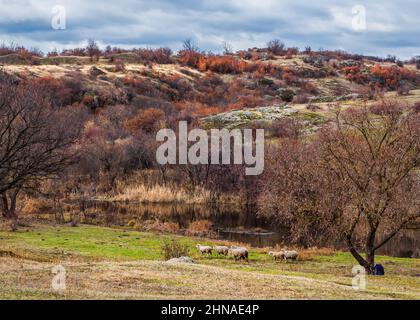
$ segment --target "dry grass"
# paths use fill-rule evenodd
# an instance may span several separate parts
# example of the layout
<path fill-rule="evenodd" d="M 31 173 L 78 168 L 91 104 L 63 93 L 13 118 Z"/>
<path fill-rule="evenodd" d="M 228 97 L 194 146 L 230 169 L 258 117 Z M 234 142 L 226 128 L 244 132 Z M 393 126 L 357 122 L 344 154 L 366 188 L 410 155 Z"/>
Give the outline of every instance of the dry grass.
<path fill-rule="evenodd" d="M 111 197 L 107 200 L 116 201 L 133 201 L 143 203 L 176 203 L 199 204 L 203 204 L 209 201 L 210 195 L 208 191 L 201 189 L 197 189 L 193 192 L 189 192 L 179 187 L 166 185 L 166 186 L 159 185 L 147 186 L 143 184 L 131 185 L 121 188 L 123 189 L 115 196 Z"/>
<path fill-rule="evenodd" d="M 135 228 L 139 230 L 148 231 L 158 232 L 169 233 L 178 233 L 180 229 L 180 228 L 179 224 L 172 222 L 162 222 L 158 220 L 148 220 L 136 223 Z"/>
<path fill-rule="evenodd" d="M 328 248 L 313 248 L 305 250 L 300 250 L 299 253 L 299 260 L 302 261 L 310 261 L 314 260 L 317 256 L 331 256 L 335 254 L 337 252 L 332 249 Z"/>
<path fill-rule="evenodd" d="M 25 196 L 22 200 L 22 207 L 20 208 L 20 212 L 24 214 L 36 214 L 43 211 L 47 211 L 52 209 L 53 208 L 53 204 L 49 201 L 45 199 L 29 197 L 30 196 Z"/>
<path fill-rule="evenodd" d="M 250 248 L 250 258 L 248 263 L 237 263 L 231 257 L 201 256 L 194 247 L 199 242 L 208 245 L 222 244 L 231 245 L 235 243 L 193 238 L 88 226 L 72 227 L 48 225 L 30 225 L 17 232 L 0 232 L 0 299 L 51 299 L 55 298 L 72 299 L 420 299 L 420 279 L 418 275 L 419 260 L 385 257 L 378 257 L 378 263 L 386 265 L 387 273 L 386 277 L 367 277 L 367 291 L 356 291 L 351 288 L 354 259 L 348 254 L 324 249 L 300 250 L 304 260 L 288 262 L 274 262 L 266 253 L 266 249 Z M 196 263 L 192 265 L 162 263 L 162 244 L 176 239 L 190 248 L 190 256 Z M 58 264 L 65 266 L 67 273 L 67 289 L 63 296 L 51 292 L 51 268 Z"/>
<path fill-rule="evenodd" d="M 327 280 L 311 279 L 298 276 L 267 274 L 256 272 L 244 272 L 240 270 L 228 270 L 221 267 L 204 265 L 191 265 L 171 264 L 153 261 L 129 262 L 96 262 L 92 263 L 74 262 L 64 262 L 63 266 L 67 269 L 66 290 L 62 295 L 55 294 L 51 289 L 51 269 L 55 264 L 30 261 L 17 258 L 2 257 L 0 261 L 0 296 L 7 299 L 140 299 L 379 299 L 388 299 L 393 297 L 373 291 L 356 291 L 352 289 L 350 277 L 343 283 L 337 283 L 335 279 Z"/>
<path fill-rule="evenodd" d="M 208 235 L 210 232 L 212 225 L 210 221 L 208 220 L 200 220 L 196 221 L 193 221 L 188 227 L 186 234 L 188 235 L 195 236 L 199 236 Z"/>

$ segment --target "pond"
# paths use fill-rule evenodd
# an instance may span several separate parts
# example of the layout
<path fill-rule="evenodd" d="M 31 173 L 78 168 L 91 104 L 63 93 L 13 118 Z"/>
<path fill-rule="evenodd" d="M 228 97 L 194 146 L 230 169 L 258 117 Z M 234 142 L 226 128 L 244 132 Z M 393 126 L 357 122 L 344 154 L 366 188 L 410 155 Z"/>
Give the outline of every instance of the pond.
<path fill-rule="evenodd" d="M 177 226 L 180 232 L 187 230 L 192 222 L 202 221 L 206 220 L 210 222 L 214 238 L 243 243 L 256 247 L 273 247 L 278 244 L 283 244 L 287 243 L 284 230 L 273 230 L 265 219 L 257 218 L 254 213 L 227 207 L 218 208 L 200 205 L 173 205 L 151 204 L 87 201 L 82 204 L 83 213 L 81 217 L 83 223 L 90 223 L 110 225 L 126 226 L 130 221 L 134 220 L 139 222 L 156 221 L 163 223 L 171 222 Z M 400 257 L 411 257 L 415 251 L 420 249 L 420 230 L 408 230 L 399 234 L 379 250 L 378 254 Z"/>

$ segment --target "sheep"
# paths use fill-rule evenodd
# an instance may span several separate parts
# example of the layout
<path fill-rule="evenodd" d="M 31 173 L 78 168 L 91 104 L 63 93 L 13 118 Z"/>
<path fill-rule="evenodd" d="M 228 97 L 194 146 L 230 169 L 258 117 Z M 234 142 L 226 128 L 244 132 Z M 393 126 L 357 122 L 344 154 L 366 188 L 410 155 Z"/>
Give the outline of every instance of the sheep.
<path fill-rule="evenodd" d="M 213 248 L 217 253 L 219 255 L 226 255 L 224 256 L 228 255 L 229 249 L 228 247 L 224 246 L 214 246 Z"/>
<path fill-rule="evenodd" d="M 413 253 L 411 257 L 413 259 L 419 259 L 420 257 L 420 249 L 416 249 Z"/>
<path fill-rule="evenodd" d="M 228 252 L 234 257 L 235 261 L 238 261 L 243 260 L 248 262 L 248 251 L 246 248 L 236 247 L 231 247 Z"/>
<path fill-rule="evenodd" d="M 290 260 L 297 260 L 298 256 L 299 255 L 297 251 L 288 251 L 282 250 L 281 253 L 283 254 L 283 258 L 285 261 Z"/>
<path fill-rule="evenodd" d="M 284 258 L 284 252 L 269 252 L 268 255 L 272 257 L 274 261 L 279 260 L 285 259 Z"/>
<path fill-rule="evenodd" d="M 203 246 L 199 244 L 197 244 L 196 247 L 202 255 L 207 254 L 212 255 L 212 247 L 208 246 Z"/>

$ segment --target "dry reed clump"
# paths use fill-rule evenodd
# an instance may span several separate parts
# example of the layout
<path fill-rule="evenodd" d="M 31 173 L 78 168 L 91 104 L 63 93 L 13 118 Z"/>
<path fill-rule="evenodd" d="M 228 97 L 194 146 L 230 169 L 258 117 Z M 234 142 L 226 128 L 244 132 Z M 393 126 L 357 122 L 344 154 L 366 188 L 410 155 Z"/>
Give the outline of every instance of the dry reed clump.
<path fill-rule="evenodd" d="M 132 228 L 136 227 L 137 223 L 137 221 L 133 219 L 129 221 L 128 220 L 127 226 Z"/>
<path fill-rule="evenodd" d="M 327 248 L 319 248 L 316 247 L 312 248 L 299 251 L 299 257 L 298 259 L 302 261 L 310 261 L 314 259 L 315 257 L 320 256 L 331 256 L 335 254 L 337 252 L 333 250 L 335 249 Z"/>
<path fill-rule="evenodd" d="M 53 209 L 53 205 L 50 200 L 39 198 L 34 198 L 26 196 L 27 197 L 24 197 L 20 211 L 25 214 L 36 214 L 41 213 L 44 211 L 48 211 Z"/>
<path fill-rule="evenodd" d="M 162 222 L 158 220 L 147 220 L 145 221 L 140 223 L 136 223 L 136 224 L 135 228 L 140 230 L 147 231 L 161 232 L 168 233 L 177 233 L 181 230 L 178 223 L 170 222 Z"/>
<path fill-rule="evenodd" d="M 13 221 L 6 219 L 4 219 L 0 217 L 0 232 L 7 232 L 14 231 L 13 222 Z"/>
<path fill-rule="evenodd" d="M 197 221 L 191 222 L 186 231 L 186 235 L 195 236 L 204 236 L 204 235 L 208 236 L 212 235 L 213 231 L 211 230 L 212 228 L 212 224 L 210 221 L 206 220 L 199 220 Z"/>
<path fill-rule="evenodd" d="M 123 187 L 117 195 L 110 199 L 114 201 L 132 201 L 144 203 L 176 203 L 199 204 L 203 204 L 208 202 L 210 198 L 210 193 L 202 188 L 198 188 L 193 192 L 189 192 L 177 186 L 170 186 L 160 185 L 146 186 L 142 184 L 138 185 L 134 185 Z"/>

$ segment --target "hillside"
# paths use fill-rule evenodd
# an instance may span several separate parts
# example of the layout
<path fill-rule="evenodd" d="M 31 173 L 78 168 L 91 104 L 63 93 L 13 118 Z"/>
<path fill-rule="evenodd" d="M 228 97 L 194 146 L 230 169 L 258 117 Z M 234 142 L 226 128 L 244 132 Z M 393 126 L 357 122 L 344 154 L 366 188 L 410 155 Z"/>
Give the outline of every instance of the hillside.
<path fill-rule="evenodd" d="M 110 105 L 128 105 L 133 108 L 132 112 L 152 108 L 162 110 L 167 120 L 183 118 L 200 118 L 231 111 L 260 107 L 282 107 L 286 105 L 289 110 L 296 110 L 311 117 L 311 113 L 324 114 L 336 103 L 346 106 L 357 104 L 362 100 L 398 95 L 402 99 L 412 104 L 419 101 L 420 73 L 413 64 L 376 58 L 350 55 L 342 52 L 322 52 L 290 53 L 279 55 L 270 54 L 266 49 L 251 49 L 247 51 L 228 55 L 207 55 L 197 52 L 182 52 L 175 56 L 166 56 L 163 62 L 156 58 L 157 52 L 150 50 L 149 55 L 131 52 L 103 56 L 93 60 L 88 57 L 64 56 L 33 58 L 30 63 L 15 53 L 0 57 L 0 62 L 4 71 L 15 75 L 19 78 L 36 78 L 55 91 L 57 103 L 61 105 L 74 104 L 84 105 L 95 111 Z M 254 120 L 274 120 L 262 115 Z"/>
<path fill-rule="evenodd" d="M 385 59 L 351 54 L 340 51 L 300 51 L 295 48 L 272 47 L 215 55 L 187 46 L 176 54 L 166 48 L 124 50 L 116 48 L 99 49 L 92 41 L 88 47 L 44 54 L 0 46 L 0 107 L 1 111 L 0 176 L 2 218 L 0 224 L 0 298 L 85 299 L 103 298 L 174 299 L 270 298 L 277 299 L 419 299 L 418 254 L 419 192 L 420 134 L 420 60 L 400 61 L 391 56 Z M 162 128 L 178 129 L 180 121 L 187 121 L 189 128 L 265 128 L 265 142 L 256 141 L 255 163 L 249 160 L 248 148 L 243 148 L 245 160 L 209 163 L 209 153 L 200 151 L 205 161 L 164 165 L 157 161 L 157 132 Z M 63 297 L 50 290 L 51 267 L 60 262 L 68 271 L 68 288 Z M 369 275 L 367 290 L 357 291 L 351 288 L 354 264 L 362 266 Z M 196 249 L 197 244 L 230 246 L 229 255 L 200 254 Z M 196 263 L 172 265 L 166 261 L 188 255 Z M 386 268 L 386 277 L 369 276 L 377 273 L 378 262 Z M 259 176 L 248 175 L 246 168 L 259 165 Z M 271 257 L 283 257 L 281 262 Z"/>

